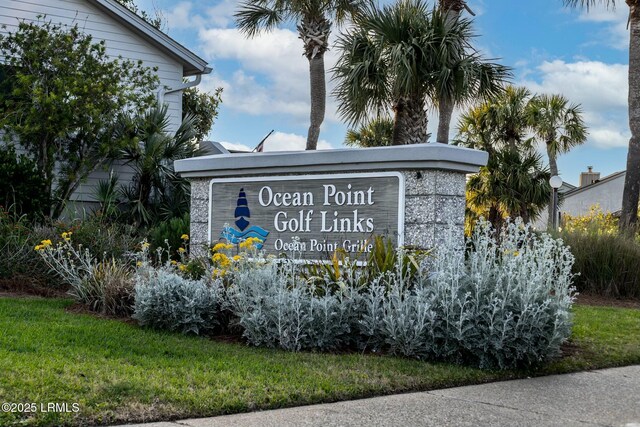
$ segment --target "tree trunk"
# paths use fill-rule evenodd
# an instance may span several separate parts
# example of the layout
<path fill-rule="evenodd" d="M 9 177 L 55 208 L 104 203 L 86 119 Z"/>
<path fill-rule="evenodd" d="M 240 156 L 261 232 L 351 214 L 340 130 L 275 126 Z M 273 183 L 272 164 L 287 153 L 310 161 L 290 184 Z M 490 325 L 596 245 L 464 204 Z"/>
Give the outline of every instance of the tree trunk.
<path fill-rule="evenodd" d="M 449 144 L 449 139 L 450 125 L 453 111 L 454 107 L 454 103 L 449 100 L 443 99 L 439 99 L 439 121 L 438 126 L 437 137 L 436 141 L 440 143 Z"/>
<path fill-rule="evenodd" d="M 324 53 L 329 49 L 329 43 L 328 41 L 331 29 L 331 22 L 323 16 L 305 16 L 297 27 L 299 38 L 304 42 L 304 56 L 309 60 L 310 78 L 310 101 L 311 105 L 310 120 L 306 150 L 316 150 L 320 132 L 320 128 L 325 116 L 326 100 L 326 88 L 324 58 Z"/>
<path fill-rule="evenodd" d="M 427 142 L 427 128 L 428 120 L 424 106 L 424 100 L 418 96 L 412 97 L 401 97 L 394 106 L 395 116 L 393 134 L 393 145 L 402 145 L 422 143 Z"/>
<path fill-rule="evenodd" d="M 640 195 L 640 6 L 637 1 L 626 0 L 630 10 L 630 35 L 628 80 L 629 84 L 628 102 L 629 106 L 629 121 L 631 133 L 627 160 L 627 164 L 620 222 L 620 230 L 629 233 L 634 233 L 637 224 L 638 206 Z"/>
<path fill-rule="evenodd" d="M 551 150 L 551 144 L 547 141 L 546 147 L 549 161 L 549 165 L 550 171 L 552 177 L 558 175 L 558 170 L 556 158 L 556 154 Z M 547 224 L 549 229 L 553 226 L 553 214 L 554 216 L 553 207 L 554 197 L 553 192 L 550 196 L 550 200 L 548 208 L 548 219 Z"/>
<path fill-rule="evenodd" d="M 310 120 L 310 125 L 308 131 L 306 150 L 316 150 L 320 132 L 320 127 L 325 117 L 326 89 L 324 59 L 324 51 L 309 59 L 310 75 L 310 99 L 311 103 Z"/>
<path fill-rule="evenodd" d="M 436 141 L 440 143 L 449 144 L 449 134 L 452 115 L 455 104 L 452 100 L 441 98 L 438 99 L 439 105 L 439 121 Z M 465 4 L 465 0 L 439 0 L 440 9 L 446 14 L 447 21 L 451 23 L 459 19 Z"/>

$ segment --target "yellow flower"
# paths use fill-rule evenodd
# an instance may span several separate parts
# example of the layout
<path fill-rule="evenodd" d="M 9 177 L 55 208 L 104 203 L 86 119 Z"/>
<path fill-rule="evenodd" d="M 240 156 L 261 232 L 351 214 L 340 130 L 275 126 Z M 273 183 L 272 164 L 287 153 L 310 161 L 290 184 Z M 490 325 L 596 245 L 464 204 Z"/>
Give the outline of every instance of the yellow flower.
<path fill-rule="evenodd" d="M 254 237 L 249 237 L 249 238 L 239 244 L 240 248 L 244 249 L 248 249 L 254 246 L 263 242 L 261 239 Z"/>
<path fill-rule="evenodd" d="M 185 241 L 189 240 L 189 235 L 185 234 L 182 234 L 181 237 L 181 239 Z"/>
<path fill-rule="evenodd" d="M 147 242 L 143 242 L 142 244 L 142 248 L 145 249 L 146 249 L 150 247 L 150 244 Z"/>
<path fill-rule="evenodd" d="M 234 256 L 233 257 L 233 261 L 235 261 L 236 262 L 241 260 L 242 258 L 242 256 L 240 255 L 236 255 Z"/>
<path fill-rule="evenodd" d="M 36 245 L 34 249 L 35 251 L 39 251 L 43 249 L 42 245 Z"/>
<path fill-rule="evenodd" d="M 183 253 L 187 251 L 186 250 L 184 247 L 180 247 L 178 250 L 179 253 Z"/>
<path fill-rule="evenodd" d="M 226 270 L 214 269 L 212 273 L 213 278 L 221 277 L 225 275 L 226 274 Z"/>
<path fill-rule="evenodd" d="M 171 264 L 173 265 L 177 265 L 178 264 L 176 260 L 171 260 Z"/>
<path fill-rule="evenodd" d="M 178 268 L 179 268 L 180 271 L 185 271 L 187 268 L 187 266 L 183 264 L 180 264 Z"/>
<path fill-rule="evenodd" d="M 229 250 L 233 248 L 233 246 L 234 245 L 221 242 L 219 243 L 217 243 L 212 249 L 212 251 L 216 252 L 218 251 L 225 250 Z"/>
<path fill-rule="evenodd" d="M 225 254 L 221 253 L 217 253 L 212 256 L 212 260 L 214 263 L 218 263 L 221 267 L 226 267 L 230 264 L 230 260 L 229 259 Z"/>
<path fill-rule="evenodd" d="M 138 261 L 136 264 L 137 267 L 140 267 L 144 264 L 140 261 Z"/>

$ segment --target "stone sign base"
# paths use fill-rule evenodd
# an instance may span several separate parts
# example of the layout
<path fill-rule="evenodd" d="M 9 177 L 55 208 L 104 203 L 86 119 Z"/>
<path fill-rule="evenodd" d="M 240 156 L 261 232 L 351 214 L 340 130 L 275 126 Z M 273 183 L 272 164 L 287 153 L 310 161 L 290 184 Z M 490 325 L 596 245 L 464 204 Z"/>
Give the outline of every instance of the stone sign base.
<path fill-rule="evenodd" d="M 316 196 L 312 204 L 308 199 L 305 207 L 311 224 L 317 224 L 321 215 L 326 216 L 335 210 L 335 214 L 357 210 L 357 215 L 374 216 L 382 209 L 399 208 L 400 226 L 396 238 L 404 246 L 428 249 L 437 245 L 451 226 L 455 227 L 462 239 L 464 227 L 466 174 L 477 172 L 486 162 L 489 156 L 485 152 L 436 143 L 407 146 L 296 152 L 276 152 L 237 154 L 226 153 L 175 161 L 176 171 L 191 181 L 191 223 L 190 240 L 193 255 L 205 255 L 207 245 L 217 242 L 220 230 L 211 230 L 211 224 L 223 222 L 234 223 L 233 214 L 225 213 L 225 218 L 215 217 L 235 207 L 239 186 L 231 186 L 223 209 L 212 206 L 212 181 L 234 181 L 230 178 L 239 178 L 257 188 L 272 177 L 289 177 L 299 187 L 305 189 L 304 182 L 296 179 L 318 176 L 329 177 L 317 185 L 331 185 L 331 175 L 347 177 L 351 174 L 383 175 L 396 171 L 402 178 L 402 196 L 398 199 L 385 197 L 386 188 L 370 187 L 369 206 L 357 206 L 362 203 L 353 201 L 348 208 L 346 200 L 337 200 L 338 206 Z M 258 195 L 248 194 L 246 202 L 237 201 L 243 212 L 245 203 L 252 209 L 254 218 L 261 217 L 261 224 L 274 240 L 278 235 L 268 213 L 261 212 L 266 204 L 264 196 L 258 204 Z M 285 197 L 284 203 L 276 199 L 277 208 L 272 213 L 282 208 L 280 217 L 297 212 L 295 204 Z M 303 239 L 307 233 L 292 233 Z M 252 216 L 240 220 L 249 223 Z M 282 233 L 290 240 L 292 234 Z M 376 225 L 382 221 L 376 217 Z M 354 233 L 352 241 L 358 237 Z M 326 191 L 334 190 L 327 186 Z"/>

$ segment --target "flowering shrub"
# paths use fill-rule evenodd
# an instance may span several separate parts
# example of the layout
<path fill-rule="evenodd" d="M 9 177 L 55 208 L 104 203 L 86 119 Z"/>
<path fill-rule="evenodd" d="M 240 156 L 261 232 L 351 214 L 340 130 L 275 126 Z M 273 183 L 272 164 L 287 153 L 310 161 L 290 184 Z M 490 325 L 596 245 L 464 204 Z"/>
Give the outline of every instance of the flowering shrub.
<path fill-rule="evenodd" d="M 599 235 L 604 234 L 610 235 L 618 233 L 618 219 L 610 212 L 603 212 L 598 204 L 597 204 L 590 207 L 588 215 L 578 216 L 573 216 L 566 214 L 563 215 L 563 231 L 570 232 L 576 232 Z"/>
<path fill-rule="evenodd" d="M 55 246 L 50 239 L 42 240 L 34 249 L 38 252 L 45 263 L 61 280 L 70 286 L 69 294 L 77 301 L 88 306 L 91 310 L 113 315 L 127 315 L 131 313 L 133 298 L 133 292 L 132 271 L 127 264 L 114 258 L 99 261 L 88 249 L 84 249 L 82 245 L 74 246 L 72 242 L 73 232 L 62 232 L 60 241 Z"/>

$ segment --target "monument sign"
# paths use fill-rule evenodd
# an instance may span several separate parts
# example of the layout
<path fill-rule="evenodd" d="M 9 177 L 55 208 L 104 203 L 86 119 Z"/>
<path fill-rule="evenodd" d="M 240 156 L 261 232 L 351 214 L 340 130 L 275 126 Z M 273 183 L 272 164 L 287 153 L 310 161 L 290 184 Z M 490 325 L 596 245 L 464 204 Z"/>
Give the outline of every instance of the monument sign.
<path fill-rule="evenodd" d="M 238 243 L 250 237 L 259 238 L 263 243 L 258 246 L 267 254 L 279 255 L 285 253 L 307 260 L 327 259 L 337 250 L 343 250 L 352 255 L 369 253 L 373 247 L 372 240 L 373 235 L 387 236 L 396 245 L 403 245 L 404 219 L 404 176 L 396 172 L 380 172 L 298 176 L 279 176 L 212 179 L 210 183 L 209 230 L 209 242 L 224 241 Z"/>

